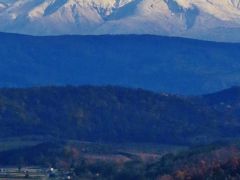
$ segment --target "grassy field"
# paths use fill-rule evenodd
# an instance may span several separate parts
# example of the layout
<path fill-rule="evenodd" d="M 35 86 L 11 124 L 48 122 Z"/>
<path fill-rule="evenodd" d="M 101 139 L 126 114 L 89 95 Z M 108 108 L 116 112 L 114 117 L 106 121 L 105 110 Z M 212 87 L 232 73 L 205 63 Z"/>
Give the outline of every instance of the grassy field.
<path fill-rule="evenodd" d="M 92 174 L 90 176 L 88 168 L 92 169 L 96 168 L 99 169 L 107 169 L 111 166 L 114 165 L 116 169 L 120 168 L 125 164 L 136 162 L 146 164 L 158 161 L 162 156 L 168 153 L 172 153 L 174 154 L 180 151 L 184 151 L 189 148 L 184 146 L 166 145 L 161 144 L 135 143 L 105 143 L 87 142 L 72 140 L 59 140 L 42 137 L 21 137 L 15 138 L 0 139 L 0 176 L 0 180 L 22 179 L 26 179 L 26 175 L 30 179 L 42 180 L 49 179 L 49 168 L 53 166 L 56 170 L 52 179 L 65 179 L 67 178 L 66 174 L 70 172 L 73 159 L 75 159 L 75 168 L 80 167 L 84 167 L 84 172 L 82 177 L 91 177 L 97 175 Z M 10 158 L 11 164 L 6 165 L 1 162 L 4 162 L 2 158 L 8 163 L 5 158 Z M 51 146 L 52 141 L 58 145 L 56 146 Z M 39 164 L 31 164 L 31 162 L 40 162 Z M 47 140 L 51 140 L 49 145 Z M 21 166 L 21 170 L 17 168 Z M 49 153 L 47 152 L 53 152 L 53 154 Z M 5 153 L 8 155 L 1 155 Z M 84 164 L 80 165 L 82 161 Z M 100 166 L 107 166 L 105 168 Z M 55 163 L 51 164 L 54 160 Z M 36 159 L 36 161 L 31 160 Z"/>
<path fill-rule="evenodd" d="M 0 152 L 2 151 L 6 151 L 8 150 L 21 148 L 25 147 L 29 147 L 34 146 L 38 144 L 49 140 L 49 138 L 48 137 L 36 136 L 21 136 L 23 137 L 18 137 L 4 138 L 0 138 Z"/>

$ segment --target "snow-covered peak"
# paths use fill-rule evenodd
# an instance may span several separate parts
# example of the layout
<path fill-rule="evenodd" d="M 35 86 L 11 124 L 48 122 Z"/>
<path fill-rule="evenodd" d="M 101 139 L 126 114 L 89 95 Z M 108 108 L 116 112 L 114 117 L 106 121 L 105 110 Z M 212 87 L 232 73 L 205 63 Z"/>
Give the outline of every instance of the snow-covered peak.
<path fill-rule="evenodd" d="M 229 0 L 229 3 L 233 6 L 238 9 L 240 8 L 240 0 Z"/>
<path fill-rule="evenodd" d="M 240 39 L 240 7 L 240 0 L 150 0 L 0 0 L 0 31 L 11 32 L 40 35 L 71 34 L 102 34 L 141 33 L 180 36 L 208 39 L 213 36 L 212 40 L 219 40 L 216 38 L 220 37 L 224 40 L 230 41 Z M 232 32 L 230 35 L 225 32 Z"/>

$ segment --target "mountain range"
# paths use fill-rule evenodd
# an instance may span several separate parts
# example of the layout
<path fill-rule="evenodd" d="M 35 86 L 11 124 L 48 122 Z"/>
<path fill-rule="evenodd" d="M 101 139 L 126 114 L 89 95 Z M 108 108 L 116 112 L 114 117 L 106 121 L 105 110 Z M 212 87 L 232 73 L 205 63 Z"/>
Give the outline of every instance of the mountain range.
<path fill-rule="evenodd" d="M 147 0 L 0 0 L 0 31 L 7 32 L 20 33 L 34 35 L 50 35 L 73 34 L 89 35 L 110 34 L 149 34 L 186 37 L 219 41 L 229 41 L 240 42 L 240 0 Z"/>
<path fill-rule="evenodd" d="M 218 43 L 178 38 L 172 38 L 148 35 L 113 35 L 91 36 L 68 36 L 38 37 L 0 33 L 0 87 L 24 87 L 56 85 L 114 85 L 152 90 L 158 92 L 165 92 L 188 95 L 209 93 L 240 84 L 240 44 L 236 43 Z"/>

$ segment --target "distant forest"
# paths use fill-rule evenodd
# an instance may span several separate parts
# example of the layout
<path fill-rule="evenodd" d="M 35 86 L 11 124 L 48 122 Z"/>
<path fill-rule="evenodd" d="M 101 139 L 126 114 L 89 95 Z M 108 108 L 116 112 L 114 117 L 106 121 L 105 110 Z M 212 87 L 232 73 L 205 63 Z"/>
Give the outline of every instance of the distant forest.
<path fill-rule="evenodd" d="M 133 89 L 109 86 L 101 87 L 87 86 L 77 87 L 67 86 L 65 87 L 46 87 L 19 89 L 0 89 L 0 137 L 4 138 L 8 137 L 35 136 L 46 136 L 61 139 L 73 139 L 96 142 L 150 142 L 168 144 L 202 144 L 216 141 L 220 139 L 236 138 L 240 137 L 239 124 L 240 120 L 239 112 L 240 88 L 235 87 L 213 94 L 202 96 L 187 97 L 161 93 L 155 93 L 139 89 Z"/>

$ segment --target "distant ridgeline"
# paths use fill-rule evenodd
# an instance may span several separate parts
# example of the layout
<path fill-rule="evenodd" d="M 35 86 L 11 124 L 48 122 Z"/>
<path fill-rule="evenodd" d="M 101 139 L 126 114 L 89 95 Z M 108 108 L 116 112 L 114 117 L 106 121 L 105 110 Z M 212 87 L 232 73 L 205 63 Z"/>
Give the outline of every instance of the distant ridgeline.
<path fill-rule="evenodd" d="M 28 136 L 45 136 L 63 139 L 75 139 L 84 141 L 101 142 L 146 142 L 178 144 L 184 144 L 207 143 L 228 138 L 236 138 L 240 137 L 240 131 L 239 127 L 240 119 L 240 88 L 236 87 L 213 94 L 202 96 L 188 97 L 184 97 L 167 94 L 154 93 L 139 89 L 132 89 L 108 86 L 104 87 L 93 87 L 89 86 L 77 87 L 66 86 L 68 87 L 51 87 L 16 89 L 0 89 L 0 138 Z"/>
<path fill-rule="evenodd" d="M 21 87 L 53 85 L 118 85 L 122 86 L 147 89 L 157 91 L 181 94 L 199 94 L 212 92 L 240 84 L 240 44 L 234 44 L 207 42 L 194 40 L 146 35 L 138 35 L 73 36 L 38 37 L 0 33 L 0 87 Z"/>

